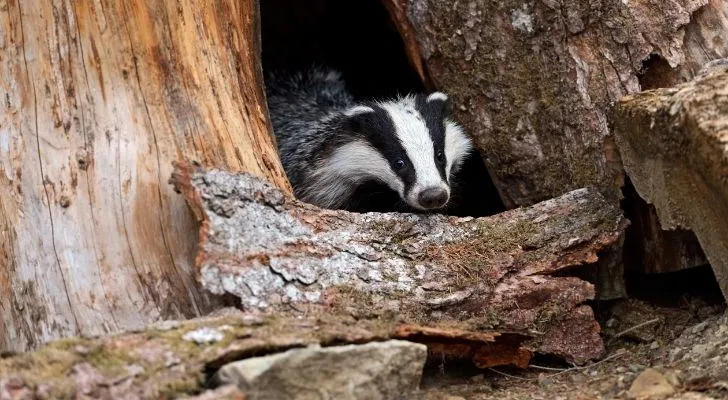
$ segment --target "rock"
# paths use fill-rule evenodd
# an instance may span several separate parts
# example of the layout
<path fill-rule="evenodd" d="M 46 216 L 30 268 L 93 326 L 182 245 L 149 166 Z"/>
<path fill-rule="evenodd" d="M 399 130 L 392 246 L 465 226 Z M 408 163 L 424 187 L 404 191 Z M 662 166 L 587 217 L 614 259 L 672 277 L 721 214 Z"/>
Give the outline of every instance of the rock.
<path fill-rule="evenodd" d="M 662 229 L 692 229 L 713 269 L 724 297 L 728 297 L 728 226 L 725 222 L 728 218 L 728 119 L 725 111 L 728 107 L 728 72 L 718 69 L 707 75 L 674 88 L 653 90 L 625 97 L 619 102 L 613 114 L 614 134 L 626 171 L 640 196 L 655 206 Z"/>
<path fill-rule="evenodd" d="M 224 334 L 218 330 L 206 327 L 203 327 L 198 329 L 191 331 L 187 333 L 183 336 L 183 340 L 190 341 L 200 344 L 214 343 L 219 341 L 224 338 Z"/>
<path fill-rule="evenodd" d="M 391 340 L 390 341 L 322 348 L 314 347 L 295 349 L 282 353 L 234 362 L 223 366 L 214 377 L 214 381 L 219 384 L 236 384 L 250 400 L 301 399 L 335 399 L 339 400 L 356 399 L 400 399 L 417 390 L 427 354 L 426 346 L 405 341 Z"/>
<path fill-rule="evenodd" d="M 672 395 L 675 391 L 673 387 L 661 373 L 651 368 L 646 368 L 635 380 L 627 393 L 628 398 L 633 399 L 652 399 L 663 398 Z"/>
<path fill-rule="evenodd" d="M 209 390 L 204 392 L 197 396 L 185 399 L 189 400 L 246 400 L 246 398 L 242 391 L 233 384 L 229 384 L 217 388 L 213 390 Z"/>
<path fill-rule="evenodd" d="M 728 359 L 728 314 L 724 314 L 709 319 L 691 327 L 685 329 L 680 337 L 663 350 L 661 358 L 664 364 L 675 370 L 682 370 L 680 380 L 687 384 L 694 382 L 715 382 L 728 381 L 728 370 L 725 366 Z"/>
<path fill-rule="evenodd" d="M 666 400 L 714 400 L 714 398 L 701 393 L 695 392 L 687 392 L 685 393 L 681 393 L 670 397 Z"/>
<path fill-rule="evenodd" d="M 11 378 L 4 378 L 0 379 L 0 400 L 30 400 L 35 399 L 33 392 L 22 379 L 10 377 Z"/>

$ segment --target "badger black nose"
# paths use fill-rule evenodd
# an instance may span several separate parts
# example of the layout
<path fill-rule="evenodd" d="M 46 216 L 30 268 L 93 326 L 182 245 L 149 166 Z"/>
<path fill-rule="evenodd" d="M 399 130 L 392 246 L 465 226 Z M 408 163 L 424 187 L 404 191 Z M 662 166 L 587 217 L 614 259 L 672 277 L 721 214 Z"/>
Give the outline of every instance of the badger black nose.
<path fill-rule="evenodd" d="M 418 199 L 419 204 L 424 208 L 429 209 L 438 208 L 443 206 L 447 203 L 448 199 L 448 195 L 447 191 L 441 188 L 435 187 L 433 188 L 429 188 L 424 190 L 419 194 Z"/>

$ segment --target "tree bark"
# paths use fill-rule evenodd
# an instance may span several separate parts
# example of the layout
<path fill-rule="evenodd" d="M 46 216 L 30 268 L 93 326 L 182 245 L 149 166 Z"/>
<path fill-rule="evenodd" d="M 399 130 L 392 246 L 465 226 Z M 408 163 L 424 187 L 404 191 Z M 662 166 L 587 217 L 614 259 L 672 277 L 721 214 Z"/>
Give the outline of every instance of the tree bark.
<path fill-rule="evenodd" d="M 625 97 L 616 107 L 614 115 L 616 139 L 627 171 L 640 195 L 655 206 L 663 229 L 686 228 L 694 231 L 712 267 L 724 297 L 728 298 L 728 183 L 728 129 L 725 116 L 728 109 L 728 66 L 709 75 L 672 89 L 661 89 Z"/>
<path fill-rule="evenodd" d="M 598 327 L 590 307 L 583 303 L 595 297 L 593 285 L 577 278 L 561 276 L 569 268 L 598 261 L 597 254 L 606 250 L 619 239 L 626 224 L 619 209 L 610 205 L 596 190 L 581 189 L 549 201 L 486 218 L 460 218 L 435 215 L 352 213 L 319 209 L 288 198 L 277 189 L 250 175 L 208 170 L 181 163 L 173 178 L 174 185 L 183 193 L 201 222 L 198 262 L 202 285 L 213 293 L 237 295 L 244 310 L 276 315 L 320 313 L 384 321 L 394 319 L 399 322 L 473 332 L 503 331 L 519 333 L 530 338 L 530 350 L 554 354 L 578 363 L 600 356 L 603 349 Z"/>
<path fill-rule="evenodd" d="M 728 0 L 682 0 L 667 2 L 626 2 L 614 0 L 594 2 L 570 1 L 439 2 L 426 0 L 384 0 L 406 43 L 407 51 L 415 66 L 424 63 L 422 76 L 429 77 L 431 85 L 452 95 L 456 115 L 474 136 L 506 205 L 512 207 L 528 205 L 587 185 L 597 185 L 607 197 L 617 199 L 622 170 L 610 136 L 606 113 L 610 105 L 624 95 L 640 91 L 645 62 L 652 58 L 664 61 L 667 66 L 655 80 L 664 85 L 691 78 L 707 61 L 726 56 L 728 52 Z"/>
<path fill-rule="evenodd" d="M 411 62 L 432 87 L 449 92 L 454 102 L 456 116 L 473 135 L 505 204 L 508 208 L 533 204 L 579 187 L 595 185 L 610 199 L 616 202 L 621 199 L 624 171 L 608 125 L 608 108 L 624 95 L 646 89 L 671 86 L 689 80 L 709 61 L 728 56 L 728 4 L 727 0 L 693 0 L 630 2 L 613 0 L 584 2 L 579 0 L 533 2 L 501 1 L 440 2 L 427 0 L 383 0 L 403 37 Z M 646 272 L 666 272 L 702 265 L 705 260 L 692 233 L 662 232 L 654 211 L 635 202 L 627 205 L 637 223 L 631 230 L 638 234 L 627 237 L 628 267 Z"/>
<path fill-rule="evenodd" d="M 218 305 L 220 300 L 201 291 L 194 279 L 195 222 L 183 200 L 167 184 L 174 160 L 183 157 L 198 160 L 201 164 L 256 174 L 289 191 L 271 136 L 262 86 L 259 53 L 257 2 L 253 0 L 220 0 L 212 3 L 195 0 L 171 1 L 67 1 L 0 1 L 0 84 L 4 93 L 0 115 L 0 288 L 0 349 L 25 350 L 53 338 L 74 335 L 92 335 L 141 327 L 157 319 L 197 316 Z"/>

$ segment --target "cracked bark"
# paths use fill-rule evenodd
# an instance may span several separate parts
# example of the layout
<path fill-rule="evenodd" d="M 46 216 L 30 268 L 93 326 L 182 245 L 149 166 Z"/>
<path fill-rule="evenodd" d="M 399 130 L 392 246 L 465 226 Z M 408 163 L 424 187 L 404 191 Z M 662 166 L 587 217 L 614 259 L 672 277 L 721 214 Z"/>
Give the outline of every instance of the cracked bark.
<path fill-rule="evenodd" d="M 75 335 L 93 335 L 138 328 L 158 319 L 193 317 L 217 308 L 221 300 L 199 289 L 193 265 L 195 221 L 183 200 L 166 184 L 174 160 L 184 156 L 207 165 L 257 174 L 289 190 L 269 132 L 260 68 L 256 1 L 219 1 L 214 8 L 196 0 L 148 2 L 86 2 L 0 1 L 0 91 L 3 95 L 0 116 L 0 294 L 0 349 L 26 350 L 54 338 Z"/>
<path fill-rule="evenodd" d="M 620 237 L 626 224 L 619 209 L 610 205 L 595 189 L 580 189 L 551 200 L 486 218 L 460 218 L 437 215 L 357 213 L 323 210 L 290 199 L 274 187 L 250 175 L 203 169 L 186 163 L 178 165 L 171 181 L 184 195 L 201 222 L 198 264 L 202 286 L 214 293 L 237 295 L 245 311 L 279 316 L 321 314 L 415 325 L 413 336 L 435 344 L 447 337 L 445 332 L 458 331 L 461 343 L 468 333 L 473 335 L 509 332 L 529 338 L 524 345 L 511 346 L 512 357 L 523 360 L 523 351 L 541 351 L 581 363 L 599 356 L 603 349 L 598 326 L 586 301 L 594 298 L 594 285 L 577 278 L 562 276 L 569 268 L 597 262 L 599 253 L 608 250 Z M 492 359 L 494 352 L 483 351 L 471 356 L 483 360 Z M 433 329 L 431 337 L 416 329 Z"/>

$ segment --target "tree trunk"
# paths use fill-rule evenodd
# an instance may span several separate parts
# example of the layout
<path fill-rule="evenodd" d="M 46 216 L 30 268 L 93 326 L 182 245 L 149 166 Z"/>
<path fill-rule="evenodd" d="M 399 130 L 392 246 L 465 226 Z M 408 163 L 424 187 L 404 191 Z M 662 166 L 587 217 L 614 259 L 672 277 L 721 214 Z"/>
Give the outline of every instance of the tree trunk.
<path fill-rule="evenodd" d="M 691 79 L 706 62 L 728 56 L 728 0 L 688 0 L 639 2 L 614 0 L 585 2 L 579 0 L 527 2 L 513 0 L 496 2 L 477 1 L 459 2 L 441 2 L 426 0 L 384 0 L 405 42 L 405 47 L 414 67 L 432 86 L 450 93 L 457 117 L 474 136 L 506 207 L 530 205 L 580 187 L 594 185 L 615 202 L 620 199 L 624 173 L 609 127 L 607 115 L 609 106 L 625 95 L 645 89 L 670 86 Z M 663 272 L 701 265 L 705 260 L 692 234 L 662 232 L 653 210 L 641 204 L 632 204 L 637 244 L 628 236 L 626 247 L 643 251 L 636 259 L 647 263 L 639 267 L 651 272 Z"/>
<path fill-rule="evenodd" d="M 426 71 L 432 85 L 451 94 L 458 119 L 465 124 L 486 158 L 497 187 L 508 207 L 528 205 L 587 185 L 598 185 L 606 195 L 614 195 L 621 184 L 621 170 L 609 134 L 606 112 L 610 105 L 624 95 L 640 91 L 645 61 L 660 60 L 666 65 L 653 80 L 663 85 L 692 77 L 705 62 L 724 56 L 728 51 L 728 0 L 680 0 L 668 2 L 626 2 L 613 0 L 596 2 L 568 1 L 439 2 L 426 0 L 384 0 L 406 43 L 407 52 L 415 66 Z"/>
<path fill-rule="evenodd" d="M 207 165 L 256 174 L 289 191 L 271 136 L 262 86 L 259 53 L 257 1 L 251 0 L 115 1 L 15 0 L 0 3 L 0 80 L 4 93 L 0 118 L 0 307 L 0 349 L 24 350 L 58 336 L 91 335 L 141 327 L 154 320 L 201 315 L 221 301 L 199 289 L 193 266 L 197 225 L 183 200 L 167 182 L 175 159 L 190 158 Z"/>

